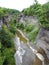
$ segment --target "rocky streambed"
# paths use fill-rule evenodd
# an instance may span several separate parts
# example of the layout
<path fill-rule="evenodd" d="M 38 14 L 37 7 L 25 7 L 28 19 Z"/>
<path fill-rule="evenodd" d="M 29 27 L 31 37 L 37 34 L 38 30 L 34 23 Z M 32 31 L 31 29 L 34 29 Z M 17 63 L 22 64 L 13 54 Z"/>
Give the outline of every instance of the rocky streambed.
<path fill-rule="evenodd" d="M 22 49 L 21 48 L 22 52 L 25 51 L 23 55 L 22 54 L 22 58 L 20 61 L 20 57 L 17 56 L 20 54 L 16 54 L 15 57 L 15 59 L 16 65 L 49 65 L 49 30 L 47 30 L 43 28 L 41 28 L 40 32 L 39 32 L 35 41 L 35 42 L 34 46 L 30 41 L 29 43 L 32 48 L 36 49 L 38 53 L 39 53 L 43 56 L 44 60 L 44 63 L 42 63 L 42 62 L 32 51 L 27 45 L 26 43 L 26 39 L 23 38 L 23 35 L 22 36 L 22 37 L 21 36 L 21 34 L 17 33 L 19 34 L 18 35 L 17 35 L 16 36 L 14 40 L 15 44 L 16 52 L 18 51 L 18 46 L 20 45 L 20 46 Z M 18 41 L 20 41 L 20 44 L 18 45 L 17 41 L 18 43 L 17 36 L 19 35 L 19 39 L 20 38 L 22 38 L 22 39 Z M 22 63 L 21 62 L 22 59 Z M 25 42 L 24 43 L 24 41 L 25 41 Z"/>
<path fill-rule="evenodd" d="M 15 57 L 15 63 L 16 63 L 16 65 L 43 65 L 42 62 L 36 55 L 33 53 L 32 50 L 27 46 L 26 42 L 27 43 L 27 40 L 26 40 L 27 39 L 26 36 L 24 35 L 25 39 L 23 38 L 23 35 L 21 35 L 18 33 L 19 38 L 21 39 L 19 41 L 20 41 L 20 44 L 18 44 L 18 40 L 17 40 L 17 33 L 14 39 L 14 43 L 15 43 L 15 49 L 16 49 L 16 52 L 18 51 L 18 46 L 20 46 L 21 48 L 23 48 L 20 50 L 25 51 L 24 54 L 22 54 L 22 57 L 20 61 L 20 57 L 18 57 L 18 54 L 16 55 L 16 53 L 15 54 L 14 56 Z M 42 54 L 43 57 L 44 57 L 44 65 L 49 65 L 49 30 L 47 30 L 48 29 L 42 28 L 40 30 L 35 41 L 35 44 L 33 45 L 31 42 L 28 43 L 31 45 L 32 48 L 36 49 L 38 51 L 38 53 Z M 21 17 L 22 19 L 19 20 L 20 22 L 25 23 L 25 21 L 27 21 L 28 20 L 29 22 L 31 22 L 31 25 L 33 23 L 35 24 L 35 27 L 37 25 L 37 22 L 36 21 L 37 21 L 37 19 L 36 20 L 34 18 L 32 19 L 32 17 L 30 17 L 28 18 L 28 17 L 25 17 L 25 18 Z M 3 23 L 2 20 L 0 20 L 0 29 Z M 24 20 L 25 19 L 25 21 Z M 23 49 L 23 50 L 22 49 Z M 22 61 L 21 60 L 22 60 Z M 21 61 L 21 62 L 20 62 Z"/>

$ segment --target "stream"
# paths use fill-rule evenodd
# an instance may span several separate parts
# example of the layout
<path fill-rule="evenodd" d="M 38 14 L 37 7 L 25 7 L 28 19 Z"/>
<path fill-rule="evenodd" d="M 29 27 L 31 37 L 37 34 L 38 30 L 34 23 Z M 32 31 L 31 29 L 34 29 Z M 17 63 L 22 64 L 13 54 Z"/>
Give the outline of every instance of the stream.
<path fill-rule="evenodd" d="M 39 52 L 38 53 L 39 50 L 35 49 L 31 46 L 29 41 L 28 38 L 26 38 L 22 32 L 22 31 L 17 29 L 17 33 L 15 39 L 14 40 L 15 44 L 16 52 L 14 56 L 15 57 L 15 61 L 16 65 L 37 65 L 35 64 L 41 65 L 45 65 L 45 59 L 44 54 L 43 56 L 44 53 L 45 55 L 46 56 L 45 52 L 44 51 L 41 47 L 40 50 L 41 51 Z M 41 52 L 43 52 L 43 53 L 42 55 L 42 53 L 39 53 Z M 46 65 L 48 65 L 47 63 Z M 46 58 L 47 58 L 48 57 L 46 57 Z M 36 62 L 36 60 L 37 60 L 37 61 Z"/>
<path fill-rule="evenodd" d="M 49 51 L 48 50 L 49 50 L 49 44 L 48 45 L 46 41 L 44 36 L 46 35 L 46 38 L 47 38 L 47 36 L 48 36 L 48 40 L 49 40 L 49 36 L 48 35 L 49 34 L 49 31 L 42 29 L 40 30 L 40 32 L 38 33 L 36 40 L 35 40 L 35 45 L 30 42 L 29 39 L 23 33 L 21 30 L 17 29 L 17 33 L 14 39 L 14 43 L 15 43 L 15 49 L 16 49 L 16 53 L 14 54 L 14 57 L 15 57 L 15 63 L 16 63 L 16 65 L 49 65 Z M 37 22 L 38 21 L 36 17 L 29 16 L 30 17 L 26 16 L 26 17 L 23 16 L 19 18 L 19 22 L 21 22 L 21 23 L 26 24 L 26 21 L 27 23 L 32 24 L 35 26 L 35 29 L 33 31 L 33 32 L 38 29 L 39 27 L 38 27 L 38 23 Z M 46 34 L 44 35 L 44 34 Z M 28 22 L 27 21 L 28 21 Z M 44 38 L 43 38 L 44 37 Z M 44 39 L 44 40 L 43 39 Z M 48 42 L 49 43 L 49 42 Z M 48 49 L 48 50 L 47 50 Z"/>

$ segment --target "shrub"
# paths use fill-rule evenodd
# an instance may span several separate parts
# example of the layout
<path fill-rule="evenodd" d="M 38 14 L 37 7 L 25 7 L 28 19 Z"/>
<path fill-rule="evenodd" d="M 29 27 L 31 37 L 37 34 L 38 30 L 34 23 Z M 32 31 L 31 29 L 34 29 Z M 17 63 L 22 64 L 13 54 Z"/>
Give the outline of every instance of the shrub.
<path fill-rule="evenodd" d="M 14 21 L 12 22 L 10 22 L 10 24 L 9 29 L 11 33 L 15 34 L 16 32 L 16 22 Z"/>
<path fill-rule="evenodd" d="M 19 22 L 19 23 L 16 24 L 16 27 L 23 30 L 24 28 L 24 24 Z"/>
<path fill-rule="evenodd" d="M 25 26 L 25 30 L 27 33 L 32 31 L 34 28 L 34 26 L 30 24 L 28 24 Z"/>
<path fill-rule="evenodd" d="M 13 42 L 13 35 L 8 29 L 6 25 L 3 25 L 2 28 L 2 30 L 0 30 L 0 39 L 2 44 L 7 47 L 10 47 Z"/>
<path fill-rule="evenodd" d="M 33 42 L 34 42 L 37 35 L 39 31 L 39 28 L 37 31 L 36 29 L 33 33 L 33 31 L 28 35 L 30 36 L 28 36 L 30 41 Z"/>

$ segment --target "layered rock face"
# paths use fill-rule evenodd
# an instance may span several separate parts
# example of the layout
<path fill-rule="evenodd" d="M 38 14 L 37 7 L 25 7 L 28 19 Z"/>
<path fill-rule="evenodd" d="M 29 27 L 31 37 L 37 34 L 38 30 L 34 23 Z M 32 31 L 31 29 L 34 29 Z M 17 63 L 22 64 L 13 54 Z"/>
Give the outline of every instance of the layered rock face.
<path fill-rule="evenodd" d="M 18 65 L 19 62 L 19 65 L 21 65 L 21 64 L 24 65 L 49 65 L 49 31 L 43 28 L 42 28 L 39 33 L 35 41 L 37 43 L 35 45 L 31 45 L 33 44 L 29 42 L 30 46 L 38 51 L 36 52 L 42 54 L 40 55 L 38 55 L 38 56 L 32 52 L 33 51 L 29 48 L 28 47 L 23 41 L 20 41 L 20 47 L 23 48 L 21 49 L 25 51 L 25 52 L 22 56 L 20 55 L 22 58 L 22 63 L 20 64 L 20 58 L 16 53 L 15 58 L 17 60 L 16 63 L 16 65 Z M 18 47 L 17 44 L 18 45 L 17 40 L 18 42 L 17 37 L 16 35 L 15 40 L 15 44 L 17 45 L 14 46 L 17 46 L 16 48 L 18 52 Z M 44 58 L 43 62 L 44 60 L 44 64 L 38 57 L 42 56 L 41 55 L 44 56 L 41 58 Z M 17 62 L 18 60 L 18 64 Z M 25 39 L 26 39 L 26 38 L 25 37 Z M 23 40 L 24 40 L 24 39 L 23 38 Z M 21 53 L 21 52 L 20 51 L 20 53 Z"/>
<path fill-rule="evenodd" d="M 30 16 L 26 16 L 22 15 L 18 17 L 18 22 L 20 22 L 24 24 L 25 26 L 26 22 L 28 24 L 29 22 L 32 26 L 32 24 L 37 26 L 38 25 L 37 22 L 38 21 L 37 17 Z"/>
<path fill-rule="evenodd" d="M 3 16 L 1 20 L 0 18 L 0 29 L 4 23 L 5 25 L 6 23 L 7 27 L 9 27 L 9 23 L 13 21 L 14 19 L 12 15 L 8 15 L 10 16 Z"/>
<path fill-rule="evenodd" d="M 34 58 L 35 57 L 33 53 L 22 40 L 19 45 L 19 43 L 16 42 L 18 42 L 17 37 L 17 35 L 14 40 L 15 42 L 16 54 L 15 52 L 14 58 L 15 56 L 15 61 L 16 65 L 32 65 L 32 62 Z M 16 53 L 19 52 L 20 54 L 20 55 Z M 21 50 L 18 49 L 19 47 L 20 49 Z M 24 52 L 24 53 L 23 54 L 23 52 Z"/>
<path fill-rule="evenodd" d="M 36 39 L 36 45 L 38 49 L 37 49 L 39 53 L 41 53 L 44 57 L 45 61 L 45 65 L 49 65 L 49 30 L 48 30 L 44 28 L 42 28 L 39 33 Z"/>

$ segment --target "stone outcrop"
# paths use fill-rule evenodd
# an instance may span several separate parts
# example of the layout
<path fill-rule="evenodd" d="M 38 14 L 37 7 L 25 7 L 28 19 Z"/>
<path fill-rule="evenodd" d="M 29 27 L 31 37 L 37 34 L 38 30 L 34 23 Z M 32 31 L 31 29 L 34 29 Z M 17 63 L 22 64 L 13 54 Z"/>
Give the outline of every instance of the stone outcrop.
<path fill-rule="evenodd" d="M 15 61 L 16 65 L 32 65 L 32 61 L 34 58 L 35 57 L 33 53 L 27 46 L 24 42 L 20 42 L 20 46 L 22 49 L 23 50 L 26 52 L 22 55 L 22 64 L 19 56 L 19 54 L 17 54 L 19 44 L 16 42 L 18 42 L 17 37 L 17 35 L 14 40 L 15 44 L 16 52 L 14 56 L 15 57 Z M 21 52 L 20 51 L 20 53 L 21 53 Z M 21 56 L 21 55 L 20 54 L 20 56 Z"/>
<path fill-rule="evenodd" d="M 46 28 L 41 28 L 41 29 L 36 39 L 36 45 L 38 49 L 38 52 L 42 54 L 44 56 L 45 60 L 45 65 L 49 65 L 49 30 L 45 29 Z"/>
<path fill-rule="evenodd" d="M 0 20 L 0 30 L 3 24 L 2 20 Z"/>
<path fill-rule="evenodd" d="M 24 24 L 29 23 L 35 25 L 37 25 L 37 21 L 38 21 L 37 17 L 29 16 L 19 15 L 17 19 L 19 23 L 20 22 Z"/>
<path fill-rule="evenodd" d="M 37 38 L 36 38 L 35 42 L 37 43 L 35 45 L 32 45 L 32 43 L 29 42 L 29 43 L 32 46 L 32 48 L 36 49 L 38 53 L 40 53 L 44 57 L 44 63 L 39 59 L 38 56 L 36 56 L 37 55 L 32 52 L 32 50 L 27 46 L 27 44 L 25 44 L 24 42 L 20 42 L 20 45 L 22 49 L 25 50 L 25 52 L 24 55 L 22 56 L 22 65 L 49 65 L 49 31 L 43 28 L 42 28 L 38 34 Z M 18 48 L 17 46 L 18 44 L 16 40 L 17 40 L 15 36 L 15 43 L 16 45 L 15 44 L 17 50 L 19 50 L 17 49 Z M 18 56 L 16 55 L 16 57 L 15 57 L 17 60 Z M 21 38 L 21 35 L 19 36 L 19 33 L 18 36 Z M 16 65 L 18 65 L 17 63 Z M 22 36 L 23 36 L 23 33 Z M 24 37 L 23 38 L 24 38 Z M 26 39 L 26 38 L 25 38 Z M 18 60 L 19 61 L 19 60 Z M 18 62 L 19 63 L 19 62 Z M 20 65 L 20 64 L 19 65 Z"/>

